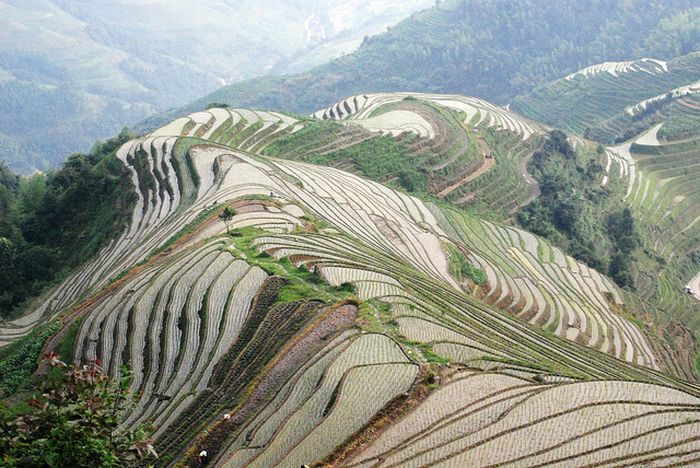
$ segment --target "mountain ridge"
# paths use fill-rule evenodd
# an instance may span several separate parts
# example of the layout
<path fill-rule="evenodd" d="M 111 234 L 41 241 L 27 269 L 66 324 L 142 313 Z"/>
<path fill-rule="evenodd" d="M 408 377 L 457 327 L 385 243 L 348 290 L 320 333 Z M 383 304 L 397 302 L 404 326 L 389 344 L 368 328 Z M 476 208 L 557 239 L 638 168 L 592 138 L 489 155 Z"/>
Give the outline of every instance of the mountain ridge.
<path fill-rule="evenodd" d="M 309 113 L 357 93 L 411 91 L 461 94 L 483 98 L 501 105 L 540 84 L 602 60 L 627 60 L 632 56 L 656 55 L 669 58 L 678 55 L 677 51 L 692 49 L 699 39 L 694 29 L 682 38 L 666 33 L 668 44 L 644 41 L 648 37 L 656 37 L 659 30 L 674 32 L 684 30 L 685 23 L 673 22 L 698 5 L 693 1 L 642 7 L 633 2 L 626 5 L 604 0 L 592 5 L 567 2 L 491 2 L 448 0 L 428 10 L 414 14 L 384 34 L 370 38 L 355 52 L 304 73 L 246 81 L 220 89 L 185 106 L 147 120 L 139 125 L 140 129 L 152 129 L 179 115 L 203 109 L 209 103 L 226 103 L 235 107 L 278 109 L 300 113 Z M 635 36 L 624 39 L 618 35 L 621 31 Z M 541 31 L 548 31 L 551 37 L 545 41 Z M 638 23 L 621 25 L 639 16 Z M 546 43 L 556 34 L 557 42 Z M 614 57 L 608 54 L 607 50 L 616 50 Z M 578 24 L 580 28 L 571 28 L 570 24 Z M 628 9 L 634 10 L 636 14 L 627 14 Z M 511 37 L 510 43 L 500 38 Z"/>
<path fill-rule="evenodd" d="M 5 111 L 1 117 L 0 157 L 14 169 L 29 173 L 35 170 L 46 171 L 75 151 L 87 151 L 95 140 L 108 137 L 158 111 L 190 101 L 227 83 L 264 74 L 294 55 L 302 68 L 351 51 L 363 36 L 379 32 L 414 11 L 428 5 L 427 0 L 413 0 L 399 3 L 392 0 L 355 0 L 341 4 L 334 0 L 317 0 L 313 2 L 275 2 L 266 6 L 255 2 L 207 1 L 196 5 L 182 1 L 135 2 L 130 0 L 95 4 L 70 0 L 39 0 L 30 4 L 0 2 L 3 15 L 0 23 L 7 32 L 0 43 L 0 102 Z M 310 14 L 316 17 L 316 27 L 305 23 Z"/>

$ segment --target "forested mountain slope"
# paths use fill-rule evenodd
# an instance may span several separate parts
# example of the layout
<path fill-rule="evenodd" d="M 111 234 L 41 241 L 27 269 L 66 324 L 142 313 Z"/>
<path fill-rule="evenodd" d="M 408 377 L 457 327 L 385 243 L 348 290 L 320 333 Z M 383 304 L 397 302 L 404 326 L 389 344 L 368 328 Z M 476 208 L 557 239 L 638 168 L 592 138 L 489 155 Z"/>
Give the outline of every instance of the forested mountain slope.
<path fill-rule="evenodd" d="M 431 6 L 431 0 L 357 0 L 341 2 L 336 0 L 292 1 L 204 1 L 195 3 L 180 0 L 89 2 L 70 0 L 35 0 L 31 1 L 0 1 L 0 87 L 0 160 L 25 173 L 58 165 L 74 151 L 87 151 L 96 139 L 109 137 L 125 126 L 134 124 L 154 112 L 185 103 L 228 83 L 285 69 L 305 70 L 356 49 L 364 36 L 379 33 L 419 9 Z"/>
<path fill-rule="evenodd" d="M 691 51 L 700 38 L 694 22 L 687 20 L 686 10 L 700 6 L 695 0 L 674 0 L 667 2 L 597 0 L 583 2 L 530 0 L 514 2 L 503 0 L 446 0 L 430 9 L 413 15 L 384 34 L 367 39 L 358 51 L 304 73 L 246 81 L 222 88 L 183 108 L 150 121 L 146 126 L 156 127 L 181 114 L 202 109 L 210 102 L 222 102 L 235 106 L 282 109 L 306 114 L 353 94 L 384 91 L 414 91 L 464 94 L 483 98 L 502 105 L 517 95 L 530 91 L 533 87 L 595 63 L 649 56 L 666 59 Z"/>
<path fill-rule="evenodd" d="M 0 335 L 10 356 L 44 329 L 45 350 L 56 350 L 80 364 L 97 358 L 113 378 L 125 363 L 133 370 L 134 405 L 125 409 L 125 428 L 152 419 L 159 465 L 196 464 L 196 454 L 206 448 L 212 463 L 230 466 L 296 466 L 324 461 L 340 464 L 513 463 L 678 463 L 698 458 L 697 435 L 700 388 L 683 362 L 683 348 L 661 338 L 640 320 L 647 312 L 638 299 L 615 286 L 608 278 L 526 231 L 476 217 L 436 200 L 423 200 L 343 170 L 303 162 L 328 150 L 347 151 L 345 159 L 334 157 L 327 161 L 359 173 L 371 170 L 353 148 L 416 136 L 406 154 L 428 163 L 449 167 L 455 157 L 471 161 L 476 180 L 491 172 L 509 180 L 504 168 L 477 173 L 478 161 L 490 158 L 489 139 L 500 133 L 528 146 L 545 138 L 545 128 L 481 100 L 461 96 L 380 94 L 359 96 L 317 114 L 341 121 L 331 124 L 274 112 L 214 108 L 184 117 L 120 147 L 112 157 L 129 172 L 132 192 L 129 225 L 19 320 L 3 323 Z M 225 224 L 217 217 L 226 205 L 235 211 Z M 615 160 L 609 176 L 621 175 L 623 162 Z M 513 187 L 501 195 L 517 200 L 522 193 Z M 462 152 L 449 152 L 450 141 L 461 142 Z M 518 165 L 521 157 L 507 158 L 500 165 Z M 538 444 L 514 444 L 513 437 L 522 437 Z M 438 182 L 425 174 L 420 177 L 428 187 Z"/>

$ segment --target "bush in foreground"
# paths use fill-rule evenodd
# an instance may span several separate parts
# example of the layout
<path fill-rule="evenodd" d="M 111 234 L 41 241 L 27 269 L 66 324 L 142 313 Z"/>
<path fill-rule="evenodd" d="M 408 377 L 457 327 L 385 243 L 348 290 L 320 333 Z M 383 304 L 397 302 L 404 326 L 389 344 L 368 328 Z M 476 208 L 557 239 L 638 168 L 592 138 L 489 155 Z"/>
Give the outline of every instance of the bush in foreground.
<path fill-rule="evenodd" d="M 119 381 L 110 380 L 103 371 L 98 360 L 85 365 L 68 367 L 55 353 L 48 353 L 43 359 L 52 369 L 43 383 L 41 393 L 24 402 L 11 407 L 0 402 L 0 465 L 13 467 L 64 466 L 80 467 L 85 466 L 121 466 L 148 455 L 157 456 L 152 446 L 150 427 L 142 426 L 133 431 L 123 430 L 118 427 L 123 418 L 130 399 L 128 390 L 132 375 L 124 368 Z"/>

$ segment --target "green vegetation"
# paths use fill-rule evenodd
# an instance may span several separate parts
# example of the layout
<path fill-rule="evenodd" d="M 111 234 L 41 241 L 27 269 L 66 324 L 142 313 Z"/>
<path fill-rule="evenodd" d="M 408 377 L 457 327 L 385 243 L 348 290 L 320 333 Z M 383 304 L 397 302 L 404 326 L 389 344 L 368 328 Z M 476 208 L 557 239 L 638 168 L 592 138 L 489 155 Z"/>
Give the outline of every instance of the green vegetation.
<path fill-rule="evenodd" d="M 680 12 L 673 16 L 662 19 L 646 38 L 644 47 L 648 48 L 651 54 L 657 55 L 663 57 L 685 55 L 696 50 L 698 39 L 700 36 L 700 8 L 695 7 L 689 10 Z"/>
<path fill-rule="evenodd" d="M 625 141 L 660 121 L 659 116 L 680 115 L 697 112 L 679 102 L 668 93 L 672 90 L 695 82 L 700 72 L 700 53 L 693 52 L 668 61 L 666 72 L 655 62 L 639 62 L 635 64 L 643 69 L 620 72 L 615 75 L 604 71 L 587 77 L 578 75 L 572 79 L 561 79 L 539 86 L 529 93 L 516 98 L 512 104 L 512 108 L 526 116 L 557 127 L 606 143 Z M 659 96 L 663 97 L 636 110 L 633 116 L 626 110 L 645 100 Z"/>
<path fill-rule="evenodd" d="M 597 160 L 602 154 L 602 146 L 593 153 L 582 148 L 576 151 L 572 148 L 563 132 L 553 129 L 542 149 L 534 154 L 530 169 L 534 177 L 541 182 L 542 195 L 518 213 L 518 220 L 523 227 L 550 240 L 574 257 L 599 271 L 608 272 L 620 286 L 633 288 L 634 284 L 629 270 L 639 243 L 639 236 L 629 209 L 618 211 L 614 180 L 609 186 L 601 187 L 600 182 L 604 169 Z"/>
<path fill-rule="evenodd" d="M 636 125 L 630 125 L 626 132 L 622 133 L 622 137 L 629 137 L 635 132 L 640 132 L 658 123 L 663 123 L 657 136 L 662 140 L 670 141 L 691 139 L 695 137 L 700 126 L 700 97 L 696 94 L 686 94 L 663 102 L 663 105 L 657 107 L 656 111 L 641 120 L 635 121 Z M 610 121 L 618 125 L 624 125 L 625 121 L 620 115 Z"/>
<path fill-rule="evenodd" d="M 337 287 L 331 286 L 321 278 L 317 272 L 309 270 L 303 267 L 296 267 L 286 258 L 276 260 L 265 252 L 258 252 L 252 244 L 256 238 L 266 234 L 264 230 L 253 227 L 244 227 L 231 232 L 232 245 L 229 245 L 233 254 L 242 257 L 248 263 L 259 267 L 271 274 L 282 277 L 286 282 L 279 291 L 275 303 L 289 303 L 307 300 L 322 300 L 329 303 L 333 303 L 342 300 L 354 298 L 354 288 L 349 284 L 344 284 Z"/>
<path fill-rule="evenodd" d="M 395 110 L 408 110 L 417 112 L 429 119 L 432 125 L 441 130 L 435 139 L 420 138 L 415 134 L 407 132 L 395 137 L 388 135 L 378 135 L 360 127 L 327 120 L 310 120 L 305 122 L 305 127 L 294 133 L 275 140 L 262 150 L 263 155 L 303 161 L 308 163 L 336 167 L 414 194 L 435 194 L 474 171 L 482 164 L 483 158 L 476 141 L 477 137 L 472 130 L 462 125 L 465 115 L 428 102 L 412 98 L 378 107 L 372 114 L 377 114 Z"/>
<path fill-rule="evenodd" d="M 522 175 L 520 168 L 523 160 L 531 154 L 539 143 L 540 138 L 536 137 L 524 141 L 516 134 L 504 132 L 494 128 L 479 129 L 477 138 L 481 139 L 485 145 L 489 147 L 495 163 L 489 170 L 469 182 L 462 184 L 443 199 L 458 207 L 467 209 L 471 213 L 487 219 L 504 220 L 510 217 L 522 206 L 526 204 L 534 195 L 533 188 Z"/>
<path fill-rule="evenodd" d="M 37 170 L 47 171 L 57 166 L 75 151 L 87 151 L 96 140 L 116 134 L 124 125 L 131 125 L 146 117 L 154 110 L 151 106 L 135 105 L 126 108 L 123 101 L 110 97 L 89 95 L 66 81 L 58 80 L 59 86 L 48 84 L 41 78 L 26 80 L 0 81 L 0 106 L 3 110 L 0 116 L 0 161 L 15 170 L 29 175 Z M 0 50 L 0 73 L 3 67 Z"/>
<path fill-rule="evenodd" d="M 229 233 L 229 229 L 230 223 L 235 215 L 237 214 L 235 210 L 227 206 L 221 212 L 218 216 L 218 217 L 221 221 L 225 223 L 227 229 L 227 233 Z"/>
<path fill-rule="evenodd" d="M 476 267 L 469 262 L 461 251 L 451 245 L 447 245 L 447 250 L 449 255 L 451 272 L 457 279 L 470 279 L 475 285 L 482 285 L 486 283 L 488 279 L 484 271 Z"/>
<path fill-rule="evenodd" d="M 368 131 L 362 132 L 357 128 L 356 132 L 365 134 L 357 138 L 357 143 L 338 149 L 333 149 L 322 154 L 306 150 L 299 154 L 299 150 L 323 141 L 330 141 L 347 132 L 347 127 L 339 123 L 331 121 L 309 121 L 302 130 L 274 142 L 263 150 L 264 155 L 289 159 L 299 159 L 309 163 L 330 166 L 349 165 L 358 173 L 373 180 L 384 181 L 395 177 L 403 189 L 410 192 L 423 192 L 427 190 L 426 174 L 420 167 L 421 157 L 408 147 L 415 136 L 411 136 L 400 141 L 388 135 L 372 136 Z M 381 154 L 381 159 L 376 155 Z"/>
<path fill-rule="evenodd" d="M 683 116 L 677 115 L 679 116 L 672 116 L 665 120 L 657 135 L 659 139 L 669 141 L 690 138 L 700 132 L 700 116 L 687 115 Z"/>
<path fill-rule="evenodd" d="M 0 402 L 0 462 L 5 467 L 34 466 L 114 467 L 122 466 L 154 453 L 149 439 L 150 429 L 144 424 L 132 432 L 118 428 L 128 409 L 130 374 L 124 367 L 119 381 L 111 381 L 96 362 L 83 367 L 64 370 L 66 366 L 55 354 L 48 354 L 45 360 L 53 369 L 44 380 L 41 393 L 34 396 L 27 402 L 9 408 Z"/>
<path fill-rule="evenodd" d="M 210 218 L 211 214 L 221 208 L 219 204 L 215 204 L 200 211 L 195 218 L 182 229 L 179 231 L 158 248 L 151 252 L 149 258 L 154 256 L 169 249 L 179 240 L 196 231 L 206 220 Z M 130 270 L 129 269 L 122 272 L 113 279 L 115 281 L 124 277 Z"/>
<path fill-rule="evenodd" d="M 217 102 L 211 102 L 213 103 L 209 103 L 205 108 L 205 109 L 220 108 L 225 108 L 229 107 L 229 105 L 225 103 Z"/>
<path fill-rule="evenodd" d="M 629 207 L 634 221 L 631 237 L 608 235 L 609 245 L 606 250 L 610 258 L 607 271 L 620 284 L 634 285 L 635 294 L 624 295 L 635 314 L 654 324 L 657 330 L 663 329 L 664 340 L 680 367 L 691 368 L 693 360 L 686 361 L 687 349 L 692 349 L 700 336 L 700 304 L 684 291 L 683 286 L 700 271 L 698 223 L 698 149 L 697 134 L 700 127 L 700 99 L 697 94 L 684 94 L 682 89 L 669 98 L 669 92 L 681 86 L 696 82 L 700 68 L 700 53 L 691 51 L 694 40 L 692 31 L 686 35 L 668 37 L 668 41 L 676 41 L 676 45 L 670 45 L 662 34 L 653 33 L 659 45 L 674 54 L 688 53 L 667 63 L 668 73 L 629 72 L 616 74 L 601 73 L 588 78 L 578 77 L 572 80 L 557 80 L 516 100 L 513 107 L 529 116 L 588 136 L 602 142 L 628 141 L 661 123 L 657 135 L 660 145 L 633 143 L 629 150 L 635 161 L 636 177 L 628 179 L 631 185 L 628 195 L 618 189 L 613 199 L 621 201 L 617 207 L 611 206 L 599 211 L 601 222 L 597 225 L 607 227 L 628 216 L 622 207 Z M 683 30 L 698 28 L 693 22 L 699 11 L 678 14 L 675 21 L 684 24 Z M 628 106 L 636 106 L 641 100 L 662 96 L 651 105 L 634 107 L 633 116 L 625 110 Z M 640 244 L 629 256 L 624 252 L 635 244 Z M 610 182 L 614 184 L 618 174 L 610 174 Z"/>
<path fill-rule="evenodd" d="M 533 136 L 525 141 L 517 131 L 507 131 L 490 123 L 489 111 L 485 107 L 468 122 L 464 113 L 415 96 L 398 101 L 385 103 L 374 108 L 370 115 L 375 116 L 392 111 L 407 111 L 416 113 L 429 122 L 435 133 L 434 138 L 422 138 L 411 132 L 402 133 L 395 137 L 381 136 L 363 129 L 351 119 L 343 122 L 306 120 L 301 130 L 273 141 L 261 151 L 266 155 L 330 166 L 352 172 L 424 198 L 442 199 L 481 216 L 503 220 L 507 218 L 536 195 L 536 189 L 522 174 L 523 159 L 527 158 L 538 144 L 539 136 Z M 504 121 L 503 126 L 513 125 Z"/>
<path fill-rule="evenodd" d="M 450 364 L 450 359 L 440 355 L 434 352 L 433 348 L 429 344 L 423 343 L 419 343 L 418 346 L 422 354 L 429 363 L 433 363 L 442 365 L 446 365 Z"/>
<path fill-rule="evenodd" d="M 31 333 L 15 342 L 0 351 L 0 398 L 7 397 L 16 393 L 35 370 L 42 350 L 46 341 L 60 328 L 59 323 L 54 322 L 40 326 L 33 330 Z"/>
<path fill-rule="evenodd" d="M 0 316 L 9 317 L 16 313 L 24 303 L 64 277 L 74 268 L 95 254 L 110 239 L 122 230 L 127 221 L 133 194 L 130 188 L 130 180 L 123 165 L 113 156 L 117 149 L 133 135 L 124 130 L 118 137 L 97 144 L 89 154 L 73 154 L 58 172 L 24 178 L 15 177 L 4 166 L 0 165 L 0 260 Z"/>
<path fill-rule="evenodd" d="M 383 91 L 415 91 L 457 93 L 482 97 L 497 103 L 505 103 L 517 95 L 529 92 L 534 86 L 565 75 L 588 65 L 608 60 L 627 60 L 631 57 L 649 56 L 659 52 L 672 53 L 672 47 L 661 51 L 649 37 L 677 27 L 682 28 L 683 50 L 698 41 L 697 31 L 687 29 L 684 22 L 668 21 L 660 30 L 654 30 L 662 21 L 696 6 L 691 0 L 673 0 L 661 3 L 613 2 L 602 0 L 579 2 L 560 0 L 545 2 L 531 0 L 515 2 L 468 0 L 445 0 L 428 10 L 414 14 L 383 34 L 367 38 L 357 51 L 301 74 L 244 81 L 220 89 L 182 109 L 151 119 L 151 126 L 188 112 L 201 109 L 211 102 L 224 102 L 236 107 L 273 108 L 309 113 L 352 94 Z M 673 55 L 663 55 L 658 58 L 669 58 Z"/>
<path fill-rule="evenodd" d="M 630 209 L 626 207 L 618 211 L 611 213 L 608 218 L 607 231 L 613 245 L 613 253 L 608 270 L 609 274 L 618 285 L 625 287 L 634 287 L 634 282 L 631 267 L 635 260 L 635 253 L 637 249 L 641 244 L 641 237 Z"/>
<path fill-rule="evenodd" d="M 687 139 L 694 136 L 694 132 L 697 128 L 697 118 L 700 114 L 700 98 L 695 95 L 689 95 L 673 97 L 667 92 L 663 97 L 647 105 L 645 109 L 638 111 L 632 116 L 625 111 L 617 114 L 603 122 L 599 126 L 589 129 L 588 136 L 602 142 L 611 142 L 618 143 L 626 141 L 638 135 L 659 123 L 664 123 L 659 132 L 658 137 L 666 140 Z M 667 123 L 670 127 L 665 130 Z"/>
<path fill-rule="evenodd" d="M 359 173 L 373 180 L 385 180 L 393 175 L 397 176 L 400 184 L 406 191 L 425 191 L 427 187 L 425 177 L 415 167 L 415 161 L 405 143 L 398 142 L 389 135 L 376 137 L 361 142 L 351 147 L 331 152 L 322 156 L 312 156 L 307 160 L 313 164 L 326 165 L 333 161 L 349 159 L 357 168 Z M 377 154 L 381 155 L 380 159 Z"/>
<path fill-rule="evenodd" d="M 638 175 L 634 180 L 626 202 L 631 208 L 636 223 L 641 234 L 642 246 L 638 253 L 638 261 L 634 268 L 634 279 L 640 296 L 649 303 L 654 304 L 659 308 L 658 319 L 661 323 L 679 323 L 697 335 L 700 331 L 700 303 L 683 291 L 683 286 L 700 271 L 700 255 L 697 248 L 700 243 L 700 209 L 698 185 L 698 150 L 700 143 L 696 135 L 689 138 L 664 143 L 658 146 L 632 145 L 631 152 L 636 161 Z M 662 130 L 668 121 L 663 119 Z"/>
<path fill-rule="evenodd" d="M 74 348 L 75 340 L 80 329 L 83 317 L 79 316 L 71 323 L 65 335 L 61 340 L 57 347 L 57 352 L 60 359 L 66 362 L 73 362 L 74 358 Z"/>

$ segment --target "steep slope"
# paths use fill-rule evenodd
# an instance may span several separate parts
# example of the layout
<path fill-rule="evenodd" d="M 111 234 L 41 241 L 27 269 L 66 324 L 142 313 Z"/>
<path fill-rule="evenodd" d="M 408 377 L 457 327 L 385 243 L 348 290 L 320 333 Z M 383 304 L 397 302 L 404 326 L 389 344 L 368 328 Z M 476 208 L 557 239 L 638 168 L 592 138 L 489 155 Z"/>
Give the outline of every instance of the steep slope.
<path fill-rule="evenodd" d="M 504 104 L 517 95 L 530 91 L 533 87 L 597 62 L 651 56 L 663 59 L 692 51 L 699 38 L 696 30 L 679 21 L 687 10 L 699 6 L 694 1 L 682 0 L 660 3 L 644 1 L 621 2 L 606 0 L 572 2 L 563 0 L 545 2 L 537 0 L 510 2 L 503 0 L 447 0 L 440 2 L 433 8 L 413 15 L 384 34 L 370 38 L 355 52 L 304 73 L 246 81 L 222 88 L 185 107 L 146 122 L 145 127 L 152 129 L 180 115 L 203 109 L 208 103 L 221 102 L 240 107 L 269 108 L 308 113 L 353 94 L 370 92 L 413 91 L 465 94 Z"/>
<path fill-rule="evenodd" d="M 313 114 L 322 121 L 309 121 L 301 131 L 270 143 L 262 151 L 269 155 L 332 166 L 351 171 L 381 182 L 393 184 L 413 192 L 427 192 L 458 206 L 468 207 L 475 211 L 507 217 L 537 194 L 537 185 L 523 169 L 525 160 L 531 155 L 545 131 L 543 127 L 482 100 L 454 95 L 435 95 L 416 93 L 367 94 L 351 97 Z M 383 158 L 375 156 L 380 147 Z M 334 119 L 343 125 L 330 124 Z"/>
<path fill-rule="evenodd" d="M 621 112 L 606 120 L 589 132 L 591 137 L 603 141 L 613 141 L 617 143 L 627 140 L 662 122 L 666 123 L 665 127 L 659 136 L 663 139 L 668 140 L 690 137 L 698 130 L 697 115 L 697 95 L 700 90 L 700 83 L 693 81 L 686 84 L 669 89 L 665 92 L 647 98 L 627 107 Z"/>
<path fill-rule="evenodd" d="M 658 301 L 666 311 L 668 317 L 686 324 L 697 335 L 700 331 L 700 325 L 697 320 L 700 304 L 684 291 L 682 285 L 689 284 L 692 293 L 697 294 L 698 290 L 692 279 L 700 269 L 698 254 L 700 243 L 697 179 L 698 175 L 698 135 L 673 141 L 661 142 L 655 138 L 663 123 L 652 128 L 639 137 L 620 146 L 623 151 L 627 151 L 636 166 L 637 174 L 629 187 L 626 200 L 644 227 L 646 244 L 650 258 L 638 266 L 637 277 L 641 285 L 640 289 L 649 299 Z M 656 278 L 644 272 L 647 268 L 658 272 Z"/>
<path fill-rule="evenodd" d="M 341 127 L 341 134 L 321 132 L 310 144 L 305 132 L 315 135 L 319 122 L 312 120 L 299 121 L 278 113 L 217 109 L 190 115 L 154 132 L 148 139 L 123 148 L 118 157 L 136 169 L 132 178 L 141 187 L 131 229 L 109 247 L 111 254 L 99 260 L 99 271 L 86 268 L 83 273 L 92 282 L 84 285 L 78 277 L 67 280 L 58 297 L 52 297 L 35 313 L 8 327 L 4 339 L 22 335 L 31 329 L 30 319 L 64 308 L 87 290 L 98 287 L 130 263 L 137 261 L 195 218 L 193 212 L 176 222 L 169 221 L 166 229 L 160 228 L 171 213 L 196 211 L 217 201 L 194 201 L 209 192 L 192 186 L 196 183 L 213 184 L 213 180 L 200 181 L 198 176 L 187 176 L 196 153 L 188 148 L 198 140 L 175 139 L 174 135 L 208 139 L 243 150 L 279 154 L 289 159 L 307 159 L 319 156 L 319 140 L 331 146 L 340 144 L 351 156 L 356 144 L 368 141 L 370 154 L 378 148 L 375 134 L 396 132 L 396 114 L 400 115 L 401 137 L 413 132 L 421 134 L 412 150 L 420 156 L 426 152 L 433 167 L 446 168 L 457 183 L 443 175 L 428 183 L 439 196 L 446 184 L 451 191 L 444 199 L 459 205 L 465 203 L 473 210 L 484 209 L 486 213 L 501 212 L 505 217 L 533 195 L 522 173 L 514 173 L 515 191 L 504 176 L 521 167 L 523 161 L 498 158 L 495 166 L 481 170 L 492 155 L 482 153 L 489 139 L 477 136 L 493 130 L 493 139 L 508 142 L 536 139 L 542 128 L 482 101 L 458 96 L 400 95 L 362 95 L 364 106 L 357 106 L 344 122 L 353 123 Z M 488 285 L 478 292 L 483 299 L 555 333 L 639 363 L 653 363 L 650 349 L 636 349 L 644 340 L 633 326 L 621 334 L 608 332 L 616 314 L 610 304 L 622 304 L 621 296 L 610 282 L 554 249 L 538 247 L 536 238 L 522 231 L 501 231 L 494 225 L 474 226 L 477 222 L 446 211 L 447 216 L 439 215 L 443 229 L 451 229 L 453 240 L 460 239 L 470 261 L 484 270 Z M 392 171 L 383 176 L 361 166 L 358 170 L 331 150 L 325 163 L 352 169 L 378 179 L 390 181 L 396 177 Z M 439 137 L 454 119 L 450 109 L 461 110 L 452 136 L 443 141 Z M 353 98 L 318 114 L 328 115 L 359 101 Z M 462 155 L 454 150 L 454 142 L 461 133 L 466 150 Z M 488 233 L 489 242 L 475 243 L 472 232 Z M 461 261 L 459 249 L 451 253 L 451 271 Z M 522 251 L 515 263 L 501 249 Z M 357 123 L 373 128 L 357 135 Z M 352 230 L 361 238 L 369 228 L 359 227 Z M 288 219 L 284 222 L 293 227 L 301 222 Z M 346 139 L 342 132 L 346 127 L 353 133 Z M 451 165 L 465 172 L 451 174 Z M 142 159 L 150 155 L 155 158 L 155 163 Z M 478 203 L 470 203 L 476 194 L 480 194 Z M 159 235 L 148 241 L 153 231 Z M 533 265 L 543 265 L 538 272 Z M 621 178 L 625 166 L 619 168 Z"/>
<path fill-rule="evenodd" d="M 185 117 L 121 147 L 117 156 L 129 171 L 136 197 L 130 225 L 117 239 L 52 293 L 53 300 L 15 323 L 3 325 L 1 339 L 9 342 L 39 323 L 57 319 L 63 328 L 45 346 L 53 350 L 69 339 L 77 363 L 98 358 L 111 376 L 119 376 L 121 364 L 128 363 L 133 371 L 134 406 L 128 408 L 126 427 L 153 420 L 160 465 L 196 464 L 196 453 L 206 448 L 213 463 L 235 466 L 296 466 L 325 461 L 364 463 L 496 463 L 542 460 L 608 461 L 697 456 L 696 437 L 700 385 L 678 378 L 687 371 L 672 367 L 676 357 L 621 313 L 635 304 L 608 280 L 530 234 L 432 204 L 342 170 L 264 156 L 260 151 L 319 123 L 278 113 L 235 109 L 212 109 Z M 521 132 L 528 122 L 481 101 L 458 96 L 414 95 L 407 104 L 433 106 L 446 112 L 458 104 L 480 132 L 499 122 Z M 341 120 L 343 127 L 366 124 L 376 132 L 393 132 L 397 119 L 377 120 L 387 113 Z M 402 111 L 398 126 L 430 138 L 430 130 L 415 109 Z M 216 219 L 223 205 L 237 210 L 228 226 Z M 540 441 L 538 446 L 511 443 L 517 433 Z M 384 106 L 404 102 L 404 96 L 383 95 Z M 475 264 L 484 270 L 485 282 L 468 275 Z M 524 133 L 492 129 L 522 141 Z M 571 418 L 585 418 L 586 426 L 571 425 Z M 611 452 L 610 440 L 623 444 Z"/>
<path fill-rule="evenodd" d="M 45 170 L 58 165 L 72 152 L 87 150 L 96 139 L 107 137 L 157 111 L 188 102 L 225 84 L 269 73 L 274 68 L 304 70 L 355 50 L 364 36 L 379 33 L 417 10 L 431 6 L 431 1 L 359 0 L 340 2 L 336 0 L 298 1 L 206 1 L 195 4 L 183 1 L 148 1 L 85 2 L 72 0 L 40 0 L 29 2 L 0 2 L 0 25 L 5 32 L 0 41 L 0 129 L 0 156 L 14 169 L 28 173 L 35 169 Z"/>

